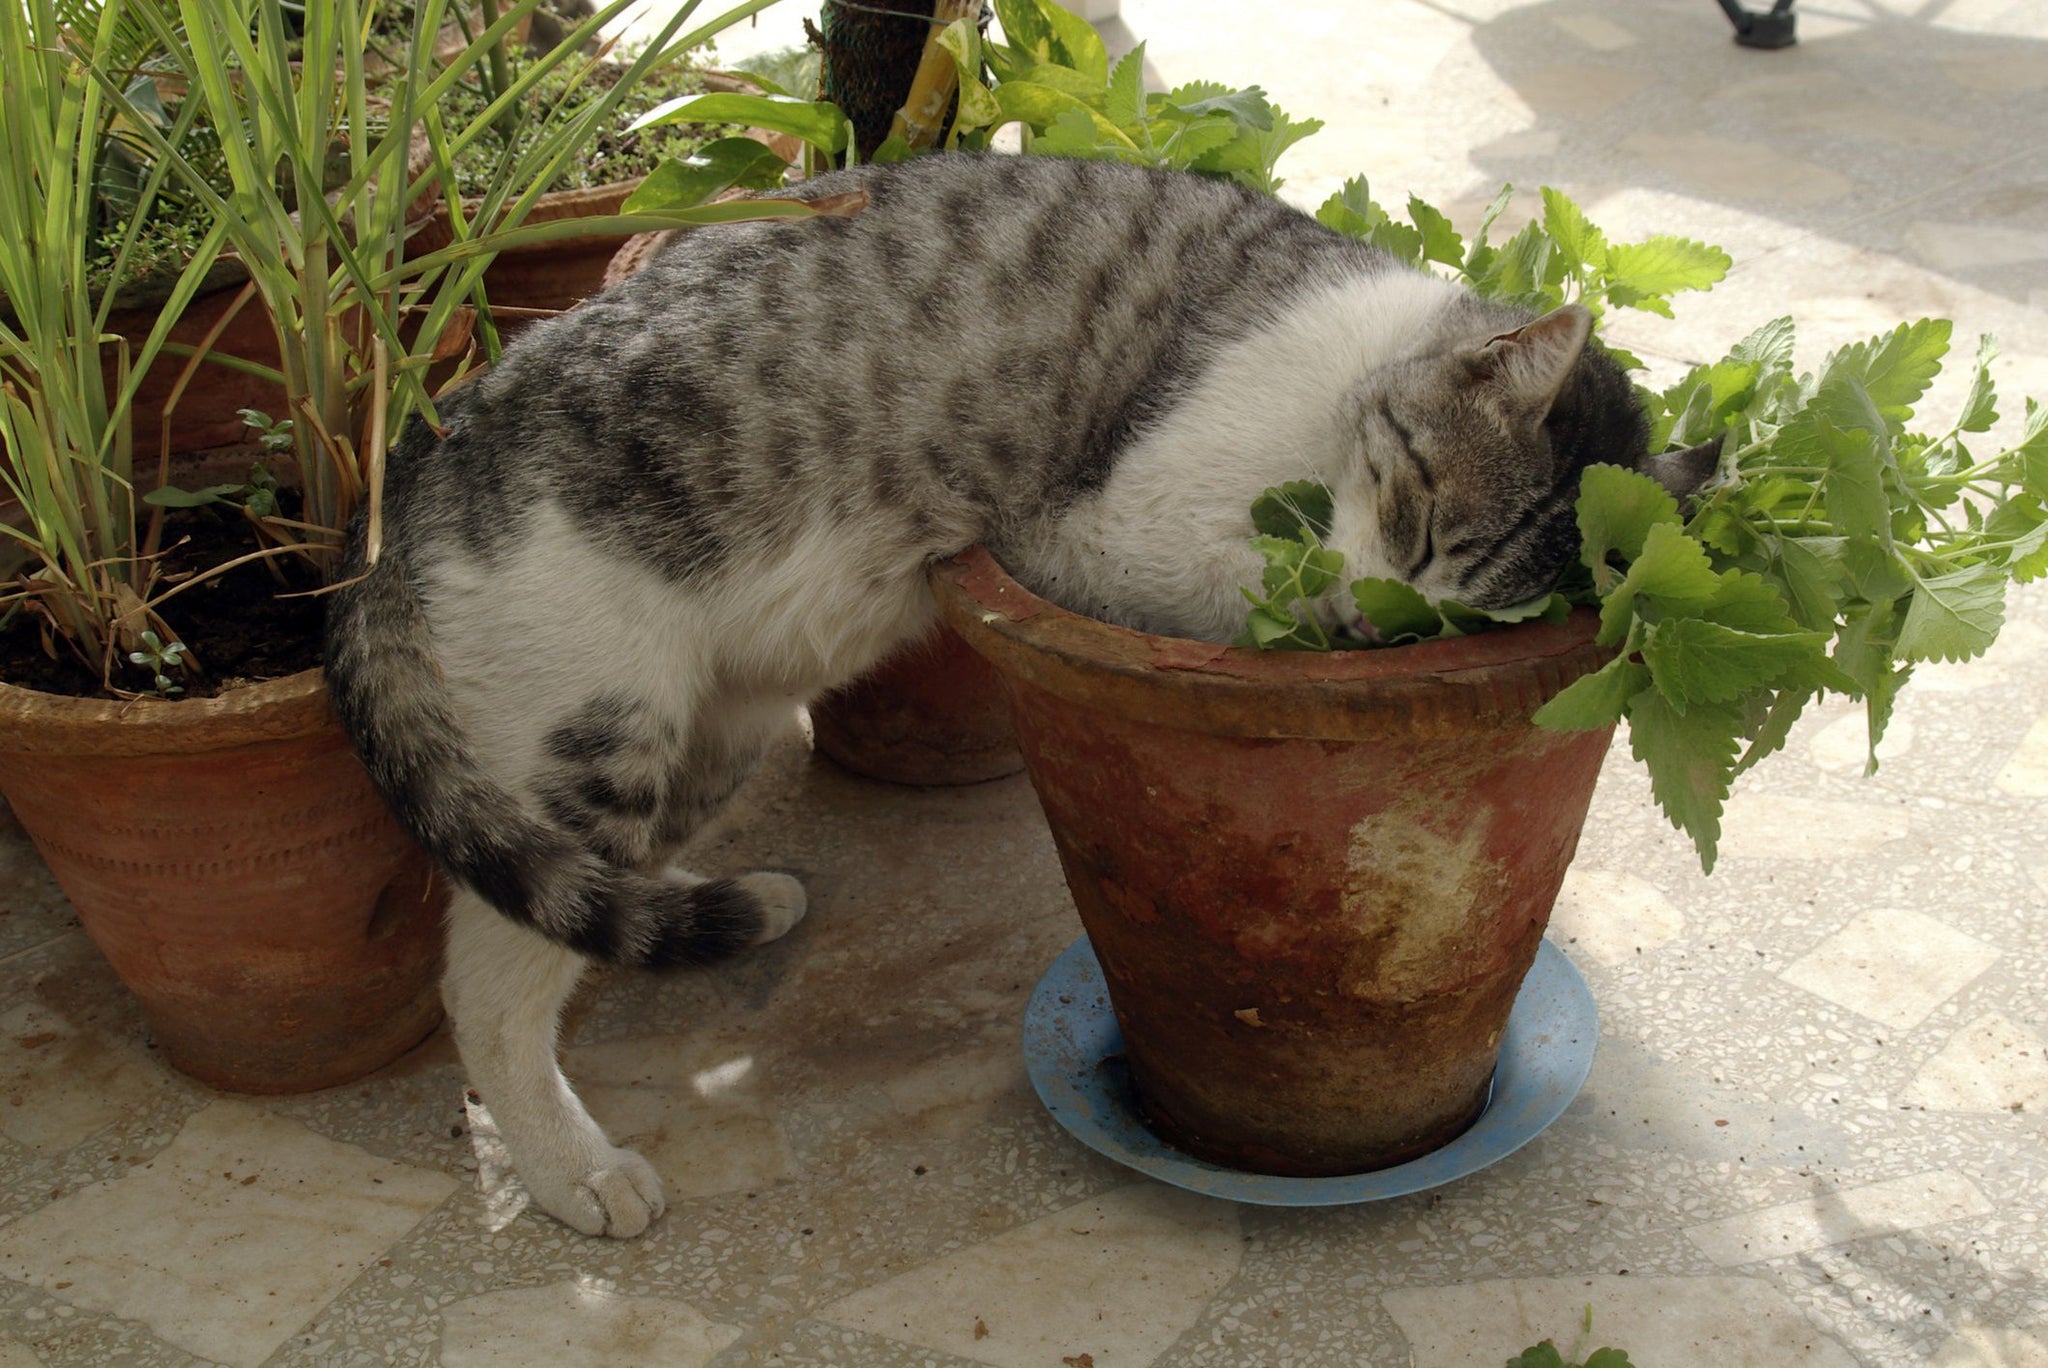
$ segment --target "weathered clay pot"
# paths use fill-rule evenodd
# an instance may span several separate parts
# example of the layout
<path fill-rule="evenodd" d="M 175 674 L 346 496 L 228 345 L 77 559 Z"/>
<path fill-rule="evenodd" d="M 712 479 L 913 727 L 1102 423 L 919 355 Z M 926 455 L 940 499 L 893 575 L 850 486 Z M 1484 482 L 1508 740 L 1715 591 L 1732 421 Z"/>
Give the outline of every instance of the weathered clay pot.
<path fill-rule="evenodd" d="M 509 338 L 535 321 L 520 310 L 566 310 L 602 288 L 608 264 L 628 237 L 627 233 L 591 235 L 505 250 L 495 258 L 483 277 L 492 306 L 510 311 L 498 321 L 501 335 Z M 201 363 L 170 413 L 170 450 L 176 454 L 248 442 L 251 435 L 238 410 L 251 407 L 278 419 L 288 416 L 282 387 L 226 365 Z M 152 461 L 160 447 L 165 407 L 189 358 L 161 354 L 139 384 L 132 410 L 136 449 L 142 461 Z M 233 316 L 213 344 L 213 352 L 275 369 L 280 365 L 274 329 L 259 299 L 251 299 Z M 640 180 L 542 195 L 523 221 L 528 224 L 616 214 Z M 171 329 L 169 341 L 188 347 L 198 346 L 231 308 L 247 278 L 236 262 L 225 262 L 224 285 L 195 297 Z M 414 258 L 448 245 L 453 240 L 444 206 L 423 217 L 408 239 L 407 253 Z M 151 304 L 112 313 L 109 329 L 139 345 L 156 323 L 158 307 Z M 114 358 L 108 355 L 108 382 L 114 383 Z"/>
<path fill-rule="evenodd" d="M 0 684 L 0 790 L 46 860 L 89 935 L 139 1000 L 156 1042 L 172 1065 L 217 1088 L 259 1093 L 306 1091 L 341 1084 L 381 1067 L 430 1034 L 441 1018 L 438 984 L 444 894 L 424 857 L 388 813 L 336 723 L 318 670 L 204 700 L 116 702 L 55 697 Z"/>
<path fill-rule="evenodd" d="M 978 783 L 1016 773 L 1023 768 L 999 674 L 954 632 L 943 628 L 915 646 L 893 656 L 864 678 L 815 702 L 810 709 L 816 748 L 841 766 L 866 777 L 910 785 L 942 786 Z"/>
<path fill-rule="evenodd" d="M 1183 1151 L 1234 1168 L 1301 1176 L 1356 1172 L 1405 1161 L 1451 1140 L 1483 1110 L 1509 1008 L 1532 961 L 1583 823 L 1609 733 L 1542 731 L 1529 720 L 1539 704 L 1605 660 L 1591 616 L 1391 650 L 1322 655 L 1262 653 L 1132 632 L 1071 614 L 1031 595 L 980 549 L 934 568 L 933 583 L 945 620 L 1006 676 L 1017 734 L 1124 1035 L 1130 1072 L 1149 1124 Z"/>

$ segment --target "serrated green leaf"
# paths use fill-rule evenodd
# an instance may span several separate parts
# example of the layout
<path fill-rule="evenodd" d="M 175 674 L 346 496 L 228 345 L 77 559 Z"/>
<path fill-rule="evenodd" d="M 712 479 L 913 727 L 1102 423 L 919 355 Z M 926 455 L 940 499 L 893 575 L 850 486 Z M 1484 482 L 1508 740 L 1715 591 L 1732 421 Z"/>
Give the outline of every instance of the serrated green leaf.
<path fill-rule="evenodd" d="M 1900 326 L 1891 333 L 1843 348 L 1829 357 L 1822 368 L 1822 387 L 1839 376 L 1853 376 L 1894 431 L 1910 417 L 1914 406 L 1940 369 L 1950 344 L 1952 324 L 1946 319 L 1926 319 Z"/>
<path fill-rule="evenodd" d="M 1374 226 L 1366 238 L 1367 242 L 1406 264 L 1418 264 L 1422 259 L 1424 240 L 1420 231 L 1407 225 L 1387 220 Z"/>
<path fill-rule="evenodd" d="M 1759 327 L 1732 348 L 1727 359 L 1734 362 L 1754 364 L 1759 375 L 1764 375 L 1789 371 L 1794 357 L 1795 327 L 1790 316 L 1782 316 Z"/>
<path fill-rule="evenodd" d="M 1840 586 L 1845 572 L 1843 564 L 1844 538 L 1790 537 L 1779 540 L 1773 549 L 1774 564 L 1796 621 L 1808 630 L 1831 630 L 1839 612 Z"/>
<path fill-rule="evenodd" d="M 1353 597 L 1376 643 L 1395 644 L 1404 639 L 1426 639 L 1437 635 L 1442 625 L 1440 614 L 1419 591 L 1400 581 L 1382 578 L 1360 578 L 1349 586 Z"/>
<path fill-rule="evenodd" d="M 1704 620 L 1743 632 L 1777 635 L 1801 631 L 1784 596 L 1769 582 L 1757 574 L 1740 570 L 1721 571 L 1714 595 L 1698 612 Z"/>
<path fill-rule="evenodd" d="M 1783 748 L 1793 727 L 1815 694 L 1813 690 L 1803 687 L 1789 687 L 1781 689 L 1774 695 L 1766 713 L 1737 764 L 1734 773 L 1739 776 L 1761 760 Z"/>
<path fill-rule="evenodd" d="M 1818 633 L 1762 633 L 1739 630 L 1700 618 L 1680 618 L 1652 624 L 1640 650 L 1659 691 L 1676 709 L 1685 710 L 1697 704 L 1731 702 L 1782 677 L 1796 665 L 1822 656 L 1827 637 Z"/>
<path fill-rule="evenodd" d="M 1257 604 L 1247 616 L 1247 629 L 1253 644 L 1263 649 L 1268 649 L 1294 638 L 1301 624 L 1292 615 L 1269 605 Z"/>
<path fill-rule="evenodd" d="M 2028 492 L 2041 499 L 2048 500 L 2048 405 L 2041 405 L 2030 397 L 2025 404 L 2025 417 L 2020 440 L 2006 455 L 2002 462 L 2011 472 L 2008 477 L 2024 485 Z"/>
<path fill-rule="evenodd" d="M 1730 785 L 1742 722 L 1741 710 L 1731 704 L 1698 704 L 1681 713 L 1671 706 L 1656 688 L 1641 691 L 1631 700 L 1628 713 L 1632 754 L 1649 769 L 1653 794 L 1673 825 L 1691 836 L 1705 871 L 1711 872 L 1716 859 L 1721 816 Z"/>
<path fill-rule="evenodd" d="M 1326 486 L 1314 481 L 1290 481 L 1267 489 L 1252 503 L 1251 516 L 1256 531 L 1272 537 L 1295 538 L 1305 527 L 1320 540 L 1330 535 L 1334 513 L 1333 497 Z"/>
<path fill-rule="evenodd" d="M 1474 251 L 1484 247 L 1487 241 L 1487 236 L 1494 224 L 1511 203 L 1514 190 L 1512 183 L 1504 184 L 1483 213 L 1475 233 L 1472 246 Z"/>
<path fill-rule="evenodd" d="M 1609 1347 L 1603 1347 L 1588 1357 L 1582 1368 L 1635 1368 L 1625 1351 Z"/>
<path fill-rule="evenodd" d="M 1709 289 L 1724 277 L 1732 260 L 1717 247 L 1674 236 L 1656 236 L 1634 244 L 1613 244 L 1607 248 L 1605 270 L 1611 298 L 1617 284 L 1634 296 L 1626 302 L 1641 309 L 1645 302 L 1682 291 Z"/>
<path fill-rule="evenodd" d="M 1909 661 L 1960 661 L 1974 658 L 1988 648 L 1996 638 L 2004 617 L 2004 575 L 1997 565 L 1981 564 L 1917 580 L 1897 641 L 1897 655 Z"/>
<path fill-rule="evenodd" d="M 1624 657 L 1617 657 L 1599 670 L 1579 678 L 1539 708 L 1533 719 L 1538 725 L 1559 730 L 1589 730 L 1612 726 L 1623 716 L 1629 700 L 1651 685 L 1651 676 L 1648 667 Z"/>
<path fill-rule="evenodd" d="M 1196 118 L 1213 113 L 1226 113 L 1241 125 L 1262 130 L 1272 128 L 1274 111 L 1262 88 L 1253 86 L 1234 91 L 1217 83 L 1194 83 L 1169 92 L 1167 106 L 1181 115 Z"/>
<path fill-rule="evenodd" d="M 1529 1347 L 1506 1364 L 1506 1368 L 1568 1368 L 1560 1352 L 1552 1341 L 1546 1340 L 1538 1344 Z"/>
<path fill-rule="evenodd" d="M 1995 388 L 1990 375 L 1990 366 L 1999 354 L 1999 346 L 1991 334 L 1982 334 L 1973 364 L 1970 386 L 1958 424 L 1960 431 L 1979 433 L 1988 431 L 1997 421 Z"/>
<path fill-rule="evenodd" d="M 1085 159 L 1125 160 L 1137 163 L 1145 160 L 1141 152 L 1124 141 L 1112 141 L 1105 136 L 1103 125 L 1087 111 L 1070 109 L 1061 113 L 1034 135 L 1030 150 L 1033 155 L 1070 157 Z"/>
<path fill-rule="evenodd" d="M 1120 59 L 1111 73 L 1105 95 L 1105 113 L 1112 122 L 1127 129 L 1138 123 L 1146 109 L 1143 72 L 1145 43 L 1140 42 Z"/>
<path fill-rule="evenodd" d="M 1582 473 L 1575 513 L 1582 541 L 1582 563 L 1595 572 L 1596 582 L 1611 552 L 1631 561 L 1640 556 L 1650 528 L 1661 523 L 1676 525 L 1681 522 L 1676 501 L 1660 484 L 1639 472 L 1608 464 L 1591 465 Z"/>
<path fill-rule="evenodd" d="M 1423 239 L 1422 256 L 1424 260 L 1439 262 L 1455 269 L 1463 266 L 1465 254 L 1464 243 L 1449 220 L 1435 208 L 1411 194 L 1408 204 L 1408 213 Z"/>
<path fill-rule="evenodd" d="M 1625 637 L 1631 616 L 1642 616 L 1645 607 L 1658 612 L 1693 612 L 1713 601 L 1721 583 L 1700 543 L 1687 536 L 1676 523 L 1656 522 L 1647 530 L 1641 555 L 1632 562 L 1625 578 L 1602 602 L 1601 644 L 1616 645 Z"/>
<path fill-rule="evenodd" d="M 1588 221 L 1578 205 L 1561 191 L 1545 186 L 1541 191 L 1544 206 L 1543 227 L 1565 255 L 1569 268 L 1588 267 L 1598 269 L 1605 264 L 1606 242 L 1603 232 Z"/>

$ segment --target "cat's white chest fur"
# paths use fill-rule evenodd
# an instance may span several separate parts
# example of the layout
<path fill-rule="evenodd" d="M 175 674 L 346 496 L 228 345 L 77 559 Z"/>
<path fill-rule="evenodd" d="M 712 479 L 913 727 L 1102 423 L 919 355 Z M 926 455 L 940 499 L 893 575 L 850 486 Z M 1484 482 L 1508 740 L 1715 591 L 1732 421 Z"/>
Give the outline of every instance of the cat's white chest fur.
<path fill-rule="evenodd" d="M 1265 328 L 1215 352 L 1182 401 L 1122 454 L 1106 485 L 1075 503 L 1062 519 L 997 550 L 1013 573 L 1067 608 L 1169 635 L 1228 641 L 1242 627 L 1247 609 L 1239 587 L 1257 584 L 1261 562 L 1248 545 L 1250 505 L 1268 487 L 1292 480 L 1320 481 L 1343 498 L 1370 499 L 1371 493 L 1352 466 L 1359 459 L 1355 420 L 1345 401 L 1370 371 L 1413 353 L 1432 332 L 1431 321 L 1456 295 L 1455 287 L 1431 275 L 1394 268 L 1309 289 Z M 1395 567 L 1370 542 L 1343 547 L 1353 574 L 1394 574 Z M 1356 509 L 1339 522 L 1355 529 L 1375 526 L 1370 509 Z"/>

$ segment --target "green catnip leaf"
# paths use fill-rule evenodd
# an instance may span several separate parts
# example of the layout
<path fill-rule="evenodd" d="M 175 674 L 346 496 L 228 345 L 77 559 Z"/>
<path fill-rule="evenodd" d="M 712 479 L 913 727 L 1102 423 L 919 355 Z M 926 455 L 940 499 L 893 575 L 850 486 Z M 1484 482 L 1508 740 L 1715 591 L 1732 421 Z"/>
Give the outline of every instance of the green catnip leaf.
<path fill-rule="evenodd" d="M 1575 270 L 1586 267 L 1598 269 L 1605 265 L 1606 241 L 1602 231 L 1589 222 L 1577 204 L 1562 192 L 1545 186 L 1541 192 L 1544 205 L 1543 226 L 1563 254 L 1568 267 Z"/>
<path fill-rule="evenodd" d="M 1143 83 L 1144 43 L 1140 42 L 1119 61 L 1111 72 L 1105 97 L 1105 113 L 1112 122 L 1127 130 L 1139 123 L 1145 111 L 1145 96 Z"/>
<path fill-rule="evenodd" d="M 1412 194 L 1408 203 L 1408 214 L 1423 238 L 1422 256 L 1424 260 L 1437 262 L 1455 269 L 1462 268 L 1465 258 L 1465 245 L 1447 217 Z"/>
<path fill-rule="evenodd" d="M 1952 324 L 1946 319 L 1926 319 L 1902 325 L 1891 333 L 1842 348 L 1828 358 L 1823 367 L 1823 389 L 1830 378 L 1851 377 L 1858 381 L 1885 419 L 1896 426 L 1910 418 L 1914 406 L 1940 369 L 1951 342 Z"/>
<path fill-rule="evenodd" d="M 1818 633 L 1763 633 L 1742 631 L 1701 618 L 1676 618 L 1651 625 L 1642 643 L 1641 654 L 1659 690 L 1674 709 L 1683 711 L 1699 703 L 1729 703 L 1780 678 L 1795 666 L 1823 656 L 1826 638 Z"/>
<path fill-rule="evenodd" d="M 1996 407 L 1995 388 L 1990 375 L 1990 365 L 2001 352 L 1994 336 L 1982 334 L 1973 364 L 1969 389 L 1957 427 L 1960 431 L 1978 433 L 1989 431 L 1999 417 Z"/>
<path fill-rule="evenodd" d="M 1630 702 L 1629 717 L 1632 754 L 1649 768 L 1653 794 L 1671 822 L 1692 837 L 1706 871 L 1711 872 L 1717 853 L 1721 814 L 1728 794 L 1742 725 L 1742 710 L 1732 703 L 1700 704 L 1679 712 L 1654 687 L 1638 694 Z"/>
<path fill-rule="evenodd" d="M 1900 630 L 1896 650 L 1901 657 L 1914 661 L 1963 661 L 1979 655 L 1993 643 L 2004 620 L 2004 573 L 1998 565 L 1985 563 L 1917 580 Z"/>
<path fill-rule="evenodd" d="M 1667 235 L 1653 237 L 1638 243 L 1609 245 L 1606 252 L 1605 270 L 1609 296 L 1615 303 L 1640 308 L 1681 291 L 1709 289 L 1723 278 L 1733 261 L 1721 249 L 1687 239 Z M 1651 310 L 1669 316 L 1668 308 Z"/>
<path fill-rule="evenodd" d="M 1439 613 L 1420 592 L 1403 582 L 1382 578 L 1360 578 L 1349 585 L 1354 601 L 1370 627 L 1378 644 L 1394 644 L 1401 641 L 1426 639 L 1437 635 L 1443 623 Z"/>
<path fill-rule="evenodd" d="M 1311 530 L 1319 541 L 1330 535 L 1334 513 L 1332 496 L 1326 486 L 1311 481 L 1289 481 L 1279 486 L 1267 488 L 1251 507 L 1252 522 L 1257 531 L 1271 537 L 1294 538 L 1304 529 Z"/>
<path fill-rule="evenodd" d="M 1630 700 L 1650 686 L 1651 676 L 1647 666 L 1618 655 L 1601 669 L 1577 679 L 1535 712 L 1534 721 L 1541 726 L 1569 730 L 1590 730 L 1614 725 L 1624 714 Z"/>

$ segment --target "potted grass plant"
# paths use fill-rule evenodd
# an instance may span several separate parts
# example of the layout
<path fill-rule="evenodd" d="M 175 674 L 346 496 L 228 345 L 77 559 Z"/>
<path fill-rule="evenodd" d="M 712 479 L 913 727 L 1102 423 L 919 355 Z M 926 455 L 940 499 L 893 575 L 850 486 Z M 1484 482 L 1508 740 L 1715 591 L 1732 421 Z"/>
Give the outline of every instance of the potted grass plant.
<path fill-rule="evenodd" d="M 334 721 L 317 665 L 319 601 L 300 597 L 299 664 L 243 668 L 219 647 L 221 618 L 322 586 L 354 510 L 366 504 L 374 527 L 384 449 L 411 414 L 432 415 L 436 375 L 492 355 L 481 277 L 499 250 L 588 232 L 587 223 L 523 221 L 557 168 L 606 123 L 630 79 L 558 118 L 472 200 L 445 193 L 454 159 L 525 93 L 518 80 L 466 125 L 447 126 L 437 100 L 534 5 L 518 0 L 455 54 L 432 52 L 443 4 L 419 5 L 406 70 L 373 114 L 361 59 L 368 9 L 356 0 L 306 8 L 303 32 L 287 33 L 278 6 L 239 0 L 184 0 L 176 9 L 106 0 L 96 34 L 143 22 L 189 96 L 177 120 L 160 129 L 128 98 L 135 73 L 111 68 L 47 0 L 4 14 L 10 130 L 0 188 L 11 323 L 4 342 L 7 537 L 17 557 L 3 597 L 9 682 L 0 684 L 0 789 L 69 895 L 87 930 L 137 996 L 169 1062 L 210 1083 L 245 1091 L 292 1091 L 334 1084 L 379 1066 L 423 1037 L 437 1021 L 438 898 L 425 861 L 385 811 Z M 267 321 L 279 365 L 253 368 L 285 395 L 252 475 L 194 491 L 166 487 L 135 469 L 132 383 L 221 249 L 247 270 L 242 303 Z M 112 119 L 123 119 L 147 163 L 143 200 L 173 183 L 208 209 L 208 230 L 139 356 L 125 360 L 85 275 L 93 161 Z M 606 221 L 623 230 L 814 211 L 772 201 Z M 427 255 L 410 250 L 412 208 L 436 185 L 450 209 L 453 242 Z M 177 137 L 201 113 L 218 133 L 230 183 L 222 192 Z M 242 546 L 192 555 L 208 519 L 241 531 Z M 635 65 L 659 62 L 696 6 L 684 5 Z M 239 602 L 225 587 L 249 570 L 280 577 Z M 119 384 L 109 391 L 100 358 L 111 346 Z"/>

